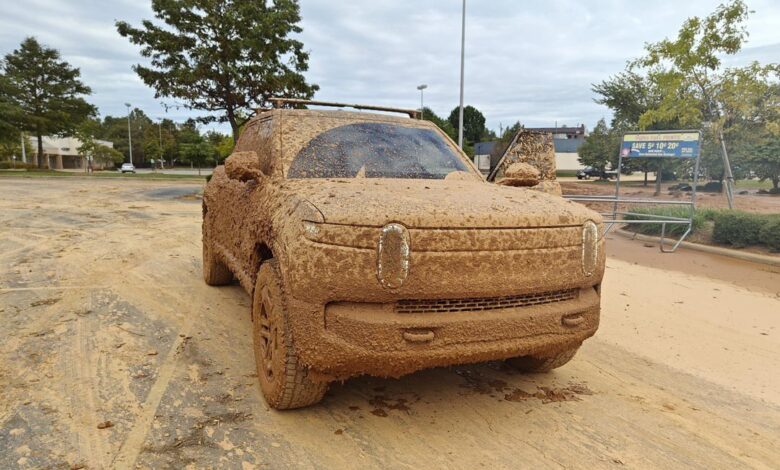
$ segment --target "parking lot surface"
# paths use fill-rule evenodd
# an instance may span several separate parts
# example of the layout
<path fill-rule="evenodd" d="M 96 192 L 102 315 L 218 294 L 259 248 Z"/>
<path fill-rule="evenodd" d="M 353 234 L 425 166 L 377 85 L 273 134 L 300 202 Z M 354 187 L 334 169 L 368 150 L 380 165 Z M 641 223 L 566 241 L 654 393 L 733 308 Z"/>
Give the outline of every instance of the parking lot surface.
<path fill-rule="evenodd" d="M 288 412 L 270 411 L 260 395 L 255 373 L 248 297 L 239 286 L 207 287 L 201 278 L 200 182 L 1 178 L 0 183 L 0 437 L 0 468 L 421 468 L 681 468 L 776 468 L 780 453 L 780 275 L 769 268 L 690 252 L 663 255 L 641 243 L 610 237 L 603 293 L 602 326 L 571 363 L 549 374 L 519 374 L 497 362 L 428 370 L 399 379 L 359 378 L 334 385 L 320 406 Z"/>

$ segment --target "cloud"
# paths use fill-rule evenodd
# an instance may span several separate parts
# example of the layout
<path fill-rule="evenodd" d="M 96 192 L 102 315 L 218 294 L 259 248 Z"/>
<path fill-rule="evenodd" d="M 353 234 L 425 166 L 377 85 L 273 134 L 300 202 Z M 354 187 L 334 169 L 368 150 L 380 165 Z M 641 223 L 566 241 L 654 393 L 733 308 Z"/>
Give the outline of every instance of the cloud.
<path fill-rule="evenodd" d="M 467 1 L 465 101 L 483 111 L 491 129 L 519 121 L 530 125 L 575 124 L 584 123 L 591 128 L 600 117 L 609 117 L 608 109 L 594 103 L 590 86 L 622 70 L 626 61 L 641 54 L 644 44 L 674 35 L 685 17 L 706 15 L 717 7 L 721 0 L 626 2 L 616 0 L 523 2 L 513 0 Z M 319 99 L 410 107 L 419 107 L 418 85 L 426 82 L 425 102 L 445 118 L 458 103 L 460 52 L 461 1 L 455 0 L 404 0 L 373 2 L 322 0 L 301 0 L 304 32 L 300 36 L 311 56 L 307 79 L 320 85 Z M 139 49 L 117 34 L 113 23 L 119 18 L 134 24 L 152 17 L 150 2 L 129 0 L 109 2 L 94 0 L 29 0 L 25 2 L 8 2 L 0 19 L 0 54 L 15 49 L 25 36 L 34 35 L 45 44 L 60 50 L 64 58 L 81 69 L 83 80 L 94 90 L 91 99 L 105 116 L 125 113 L 124 102 L 139 106 L 151 117 L 168 117 L 179 121 L 198 114 L 184 109 L 165 111 L 153 94 L 130 69 L 141 60 Z M 741 53 L 724 61 L 729 67 L 755 60 L 780 62 L 780 46 L 775 31 L 780 19 L 780 8 L 771 0 L 753 0 L 749 5 L 755 12 L 749 21 L 750 41 Z"/>

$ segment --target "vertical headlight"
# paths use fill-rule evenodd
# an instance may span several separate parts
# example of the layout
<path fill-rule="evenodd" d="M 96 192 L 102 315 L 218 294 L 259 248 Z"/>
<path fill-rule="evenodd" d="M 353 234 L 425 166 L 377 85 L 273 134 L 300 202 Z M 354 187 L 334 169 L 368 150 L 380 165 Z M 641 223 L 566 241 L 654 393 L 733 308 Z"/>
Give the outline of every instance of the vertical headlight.
<path fill-rule="evenodd" d="M 582 263 L 583 271 L 586 276 L 591 276 L 594 272 L 596 268 L 598 257 L 598 238 L 599 232 L 598 227 L 593 221 L 588 221 L 584 223 L 582 231 Z"/>
<path fill-rule="evenodd" d="M 382 286 L 389 289 L 396 289 L 402 286 L 408 276 L 410 264 L 410 239 L 408 231 L 404 226 L 396 223 L 391 223 L 382 228 L 377 247 L 377 277 Z"/>

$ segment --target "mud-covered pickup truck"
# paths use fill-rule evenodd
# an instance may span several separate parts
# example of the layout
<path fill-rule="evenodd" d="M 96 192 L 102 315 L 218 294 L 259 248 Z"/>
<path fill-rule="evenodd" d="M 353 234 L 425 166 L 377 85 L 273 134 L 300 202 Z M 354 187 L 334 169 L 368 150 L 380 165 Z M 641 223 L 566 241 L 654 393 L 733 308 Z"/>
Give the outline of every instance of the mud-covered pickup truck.
<path fill-rule="evenodd" d="M 321 401 L 329 382 L 363 374 L 393 378 L 429 367 L 507 359 L 511 365 L 527 371 L 545 371 L 568 363 L 584 340 L 594 334 L 599 322 L 601 281 L 604 271 L 603 241 L 599 235 L 601 216 L 587 208 L 531 187 L 513 187 L 488 183 L 461 150 L 431 122 L 376 113 L 281 108 L 260 112 L 247 123 L 232 155 L 216 170 L 206 187 L 203 200 L 203 275 L 209 285 L 229 284 L 235 278 L 251 296 L 254 345 L 260 386 L 268 404 L 277 409 L 302 407 Z"/>

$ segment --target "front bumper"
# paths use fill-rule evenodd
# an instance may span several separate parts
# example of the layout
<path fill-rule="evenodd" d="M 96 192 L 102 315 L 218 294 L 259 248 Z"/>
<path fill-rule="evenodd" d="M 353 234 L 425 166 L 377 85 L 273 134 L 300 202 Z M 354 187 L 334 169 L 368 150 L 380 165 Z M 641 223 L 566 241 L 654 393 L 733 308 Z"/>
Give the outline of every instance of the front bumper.
<path fill-rule="evenodd" d="M 333 302 L 319 307 L 291 298 L 289 311 L 295 347 L 304 363 L 328 380 L 341 379 L 363 374 L 387 377 L 398 377 L 424 368 L 496 360 L 532 354 L 539 354 L 576 346 L 595 333 L 599 323 L 600 299 L 597 286 L 580 288 L 576 298 L 546 304 L 478 311 L 398 313 L 392 303 Z"/>

